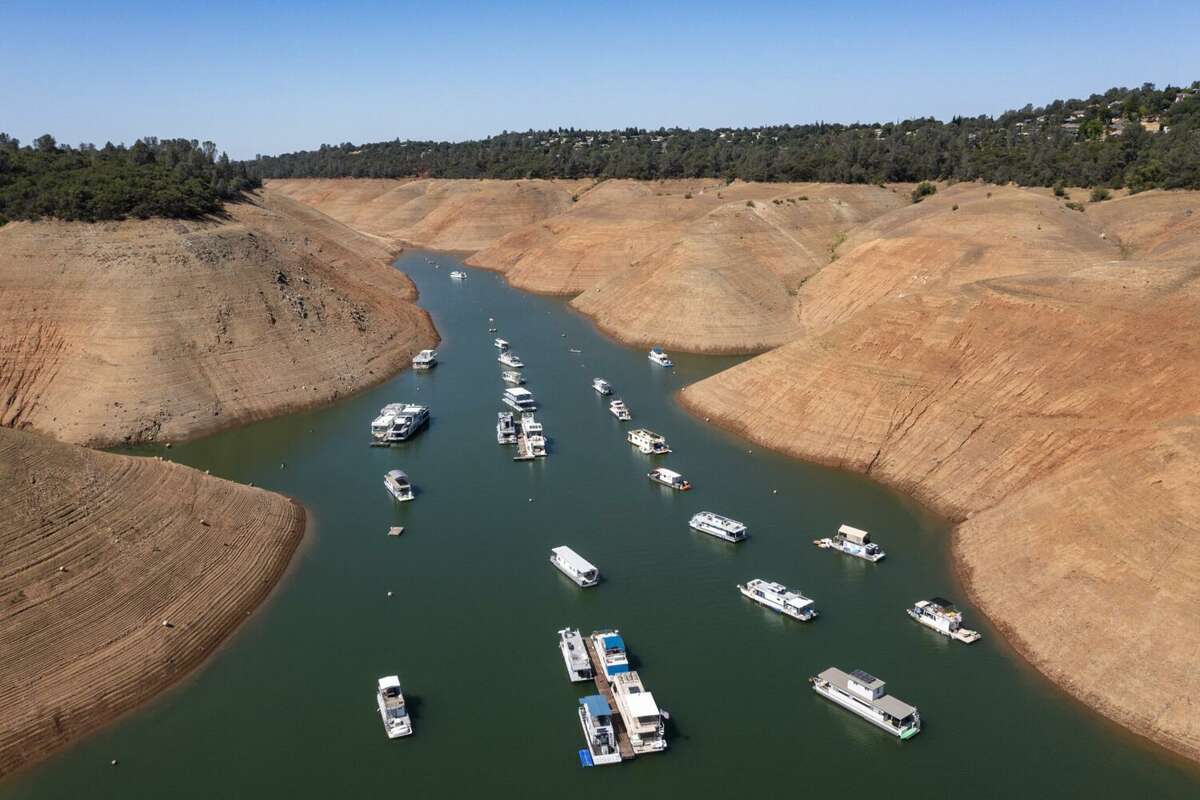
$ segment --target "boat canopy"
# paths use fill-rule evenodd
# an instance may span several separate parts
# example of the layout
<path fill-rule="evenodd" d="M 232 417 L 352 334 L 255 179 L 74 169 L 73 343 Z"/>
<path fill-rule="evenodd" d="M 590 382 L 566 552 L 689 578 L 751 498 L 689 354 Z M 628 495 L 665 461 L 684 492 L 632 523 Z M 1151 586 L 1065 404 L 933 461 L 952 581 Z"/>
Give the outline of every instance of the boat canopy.
<path fill-rule="evenodd" d="M 618 650 L 624 652 L 625 650 L 625 644 L 622 637 L 618 635 L 610 635 L 603 637 L 602 642 L 606 650 Z"/>
<path fill-rule="evenodd" d="M 596 567 L 567 546 L 560 546 L 552 549 L 552 553 L 564 564 L 579 574 L 583 574 L 597 571 Z"/>
<path fill-rule="evenodd" d="M 659 467 L 661 468 L 656 468 L 655 472 L 662 478 L 669 480 L 673 480 L 682 478 L 682 474 L 669 469 Z"/>
<path fill-rule="evenodd" d="M 409 483 L 409 479 L 405 472 L 398 470 L 390 470 L 386 475 L 386 477 L 401 485 Z"/>
<path fill-rule="evenodd" d="M 604 697 L 600 695 L 591 695 L 581 699 L 580 702 L 586 709 L 589 716 L 595 718 L 612 715 L 612 711 L 608 703 Z"/>
<path fill-rule="evenodd" d="M 638 692 L 626 695 L 626 702 L 631 713 L 640 722 L 650 722 L 659 717 L 661 713 L 651 692 Z"/>
<path fill-rule="evenodd" d="M 400 684 L 398 676 L 393 675 L 380 678 L 378 681 L 378 686 L 381 691 L 388 689 L 400 689 Z"/>
<path fill-rule="evenodd" d="M 874 700 L 874 707 L 898 720 L 902 720 L 914 714 L 917 709 L 910 705 L 901 701 L 890 695 L 884 695 Z"/>
<path fill-rule="evenodd" d="M 505 389 L 505 394 L 516 399 L 532 398 L 533 394 L 531 391 L 525 388 L 517 387 Z"/>
<path fill-rule="evenodd" d="M 838 528 L 838 533 L 845 538 L 857 544 L 865 544 L 869 542 L 869 533 L 865 531 L 849 525 L 843 524 Z"/>

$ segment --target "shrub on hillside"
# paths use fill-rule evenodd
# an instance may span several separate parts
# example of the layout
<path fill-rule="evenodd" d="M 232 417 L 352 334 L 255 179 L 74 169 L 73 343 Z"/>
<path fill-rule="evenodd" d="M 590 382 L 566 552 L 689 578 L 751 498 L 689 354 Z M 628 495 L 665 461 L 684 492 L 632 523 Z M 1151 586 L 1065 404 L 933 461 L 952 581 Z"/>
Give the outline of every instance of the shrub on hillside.
<path fill-rule="evenodd" d="M 937 189 L 933 184 L 927 181 L 922 181 L 914 188 L 911 194 L 913 204 L 920 202 L 927 197 L 936 193 Z"/>

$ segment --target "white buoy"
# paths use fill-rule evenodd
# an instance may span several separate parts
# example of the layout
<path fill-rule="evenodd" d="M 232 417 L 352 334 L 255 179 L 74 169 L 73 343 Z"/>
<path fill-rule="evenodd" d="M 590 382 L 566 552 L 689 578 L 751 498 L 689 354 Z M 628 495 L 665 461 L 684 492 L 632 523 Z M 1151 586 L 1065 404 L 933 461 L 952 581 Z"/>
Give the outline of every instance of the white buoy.
<path fill-rule="evenodd" d="M 170 625 L 169 620 L 165 619 L 163 619 L 161 625 L 162 623 L 162 627 L 170 627 Z"/>
<path fill-rule="evenodd" d="M 393 592 L 392 591 L 388 591 L 387 594 L 388 597 L 392 597 L 393 596 Z"/>
<path fill-rule="evenodd" d="M 117 759 L 112 759 L 110 763 L 111 766 L 115 766 L 119 764 Z"/>

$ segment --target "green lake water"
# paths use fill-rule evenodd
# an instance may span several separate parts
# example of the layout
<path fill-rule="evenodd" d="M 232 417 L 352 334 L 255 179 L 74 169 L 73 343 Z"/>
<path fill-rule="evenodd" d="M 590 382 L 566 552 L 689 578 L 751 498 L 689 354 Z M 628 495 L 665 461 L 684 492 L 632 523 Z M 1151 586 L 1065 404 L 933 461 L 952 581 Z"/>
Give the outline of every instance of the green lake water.
<path fill-rule="evenodd" d="M 1021 661 L 964 596 L 951 571 L 947 525 L 908 500 L 854 475 L 813 467 L 761 450 L 683 413 L 671 398 L 675 390 L 734 363 L 734 359 L 678 355 L 672 371 L 604 338 L 562 301 L 513 291 L 495 274 L 472 270 L 464 283 L 449 280 L 456 258 L 410 251 L 397 262 L 416 282 L 442 337 L 440 365 L 430 373 L 408 372 L 332 407 L 247 426 L 155 454 L 294 496 L 311 511 L 310 532 L 287 578 L 271 599 L 202 670 L 159 700 L 0 787 L 2 798 L 457 797 L 833 796 L 906 798 L 1199 797 L 1200 770 L 1128 734 L 1061 693 Z M 672 714 L 669 751 L 617 766 L 581 769 L 577 700 L 591 685 L 568 683 L 557 645 L 557 629 L 620 627 L 647 687 Z M 902 743 L 811 692 L 807 678 L 828 666 L 865 669 L 886 680 L 893 695 L 920 708 L 926 729 Z M 548 460 L 517 464 L 493 436 L 502 386 L 488 316 L 522 358 L 552 445 Z M 410 400 L 432 406 L 433 424 L 410 443 L 393 449 L 368 448 L 368 424 L 382 405 Z M 778 580 L 815 598 L 822 616 L 810 625 L 785 620 L 741 597 L 734 585 L 754 577 Z M 969 646 L 947 640 L 906 617 L 908 603 L 937 594 L 955 599 L 984 640 Z M 374 703 L 375 680 L 398 672 L 413 711 L 415 736 L 387 740 Z M 845 522 L 870 530 L 889 556 L 873 565 L 812 546 Z M 583 592 L 549 566 L 548 550 L 567 544 L 602 568 L 602 585 Z M 689 515 L 706 509 L 744 520 L 752 538 L 737 547 L 688 530 Z M 675 453 L 660 460 L 638 454 L 623 438 L 629 424 L 665 433 Z M 616 422 L 589 384 L 596 375 L 610 380 L 635 414 L 631 424 Z M 381 485 L 385 470 L 407 470 L 419 491 L 416 501 L 397 507 Z M 681 470 L 697 488 L 680 495 L 646 481 L 645 472 L 656 462 Z M 408 528 L 399 540 L 384 535 L 396 523 Z"/>

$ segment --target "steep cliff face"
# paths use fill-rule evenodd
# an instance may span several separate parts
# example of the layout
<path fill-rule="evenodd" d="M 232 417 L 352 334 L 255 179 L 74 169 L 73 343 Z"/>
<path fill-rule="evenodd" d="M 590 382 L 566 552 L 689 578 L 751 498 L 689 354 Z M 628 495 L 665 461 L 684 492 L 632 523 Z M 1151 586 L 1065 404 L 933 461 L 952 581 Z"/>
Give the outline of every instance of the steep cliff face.
<path fill-rule="evenodd" d="M 65 441 L 99 444 L 186 437 L 324 402 L 384 379 L 402 368 L 413 353 L 437 339 L 426 315 L 415 306 L 412 283 L 389 266 L 390 250 L 303 205 L 269 193 L 228 208 L 228 219 L 198 222 L 155 220 L 95 224 L 51 222 L 13 223 L 0 228 L 0 425 L 42 431 Z"/>
<path fill-rule="evenodd" d="M 0 428 L 0 493 L 5 498 L 0 527 L 0 776 L 34 762 L 152 697 L 194 668 L 263 600 L 284 571 L 304 532 L 304 509 L 283 497 L 201 474 L 196 470 L 156 460 L 98 453 L 35 434 Z"/>

